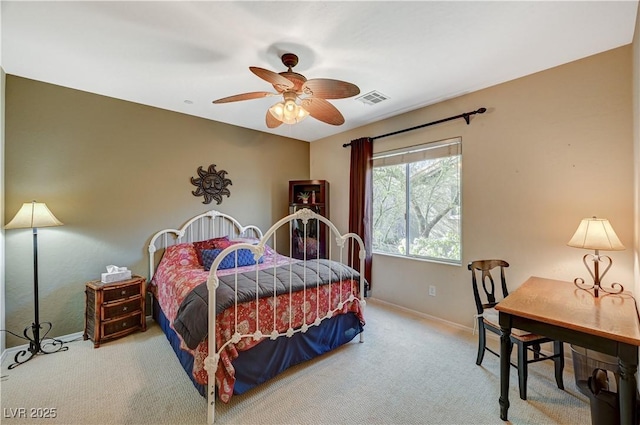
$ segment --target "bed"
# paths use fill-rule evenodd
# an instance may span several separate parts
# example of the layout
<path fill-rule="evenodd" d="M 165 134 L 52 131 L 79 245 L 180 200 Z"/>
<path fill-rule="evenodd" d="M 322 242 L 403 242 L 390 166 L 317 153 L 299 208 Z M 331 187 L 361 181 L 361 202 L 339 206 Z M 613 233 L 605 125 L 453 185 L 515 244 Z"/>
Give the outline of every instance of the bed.
<path fill-rule="evenodd" d="M 233 394 L 242 394 L 292 366 L 330 351 L 354 339 L 357 334 L 363 343 L 365 279 L 354 268 L 357 263 L 363 271 L 365 254 L 363 241 L 357 235 L 350 233 L 342 235 L 330 221 L 308 209 L 302 209 L 280 220 L 264 233 L 257 226 L 243 226 L 231 216 L 212 210 L 188 220 L 180 229 L 164 229 L 152 236 L 149 246 L 149 291 L 152 295 L 154 319 L 159 323 L 184 369 L 200 393 L 208 398 L 208 424 L 215 421 L 215 398 L 227 403 Z M 303 229 L 310 224 L 327 228 L 330 259 L 319 258 L 320 250 L 305 249 L 319 242 L 310 238 L 297 239 L 295 243 L 302 244 L 303 259 L 293 258 L 292 233 L 294 229 Z M 285 252 L 288 245 L 288 255 L 280 254 L 275 247 Z"/>

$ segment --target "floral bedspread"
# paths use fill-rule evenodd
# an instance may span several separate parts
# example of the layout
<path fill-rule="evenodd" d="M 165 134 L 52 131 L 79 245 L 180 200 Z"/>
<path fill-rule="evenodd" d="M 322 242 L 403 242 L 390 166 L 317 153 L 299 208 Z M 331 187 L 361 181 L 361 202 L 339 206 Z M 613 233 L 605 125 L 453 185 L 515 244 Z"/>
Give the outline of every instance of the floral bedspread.
<path fill-rule="evenodd" d="M 346 279 L 337 284 L 328 285 L 317 288 L 307 288 L 304 292 L 293 293 L 290 302 L 289 293 L 273 297 L 258 300 L 258 306 L 260 331 L 268 336 L 275 327 L 278 332 L 285 332 L 290 328 L 297 328 L 305 324 L 311 325 L 318 316 L 324 317 L 327 311 L 335 309 L 343 301 L 343 307 L 339 313 L 355 312 L 362 324 L 364 320 L 358 300 L 347 302 L 351 294 L 357 295 L 359 290 L 357 281 Z M 191 242 L 167 247 L 148 289 L 153 292 L 172 327 L 182 301 L 194 288 L 207 280 L 209 274 L 199 263 L 196 251 Z M 226 403 L 232 397 L 235 380 L 235 370 L 231 362 L 238 357 L 238 352 L 249 349 L 263 340 L 256 341 L 251 338 L 243 338 L 236 344 L 230 344 L 220 354 L 219 364 L 216 373 L 216 383 L 220 400 Z M 216 316 L 216 346 L 222 346 L 236 331 L 235 308 L 230 308 Z M 193 350 L 189 349 L 177 333 L 181 341 L 181 348 L 194 356 L 193 375 L 197 382 L 207 385 L 208 376 L 203 364 L 208 354 L 208 343 L 206 339 Z M 238 305 L 237 331 L 241 333 L 253 333 L 256 329 L 256 300 Z M 263 263 L 258 265 L 260 269 L 288 264 L 292 261 L 289 257 L 282 256 L 266 245 Z M 218 276 L 246 271 L 255 270 L 256 266 L 248 266 L 235 269 L 217 270 Z"/>

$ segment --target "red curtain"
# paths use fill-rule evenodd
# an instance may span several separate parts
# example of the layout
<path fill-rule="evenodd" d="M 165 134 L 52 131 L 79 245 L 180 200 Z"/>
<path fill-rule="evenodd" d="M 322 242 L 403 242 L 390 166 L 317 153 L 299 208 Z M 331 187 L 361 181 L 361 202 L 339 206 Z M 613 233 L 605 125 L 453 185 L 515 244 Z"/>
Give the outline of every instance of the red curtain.
<path fill-rule="evenodd" d="M 349 203 L 349 232 L 358 234 L 364 242 L 366 254 L 364 275 L 371 289 L 372 252 L 372 215 L 373 211 L 372 198 L 373 139 L 369 138 L 361 138 L 351 142 L 350 182 Z M 359 261 L 356 261 L 357 268 L 359 268 Z"/>

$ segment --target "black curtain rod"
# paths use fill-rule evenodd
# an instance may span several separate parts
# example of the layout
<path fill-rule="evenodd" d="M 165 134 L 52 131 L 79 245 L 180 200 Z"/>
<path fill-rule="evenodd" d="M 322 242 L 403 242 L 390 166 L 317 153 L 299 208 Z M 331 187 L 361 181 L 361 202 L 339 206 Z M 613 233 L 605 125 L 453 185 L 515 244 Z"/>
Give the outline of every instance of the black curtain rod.
<path fill-rule="evenodd" d="M 382 135 L 373 137 L 370 139 L 374 140 L 398 134 L 410 131 L 429 126 L 460 118 L 464 118 L 468 126 L 470 123 L 470 116 L 476 114 L 482 114 L 486 112 L 486 108 L 482 107 L 475 111 L 469 112 L 439 120 L 424 124 L 405 129 Z M 345 148 L 351 145 L 351 143 L 342 144 Z"/>

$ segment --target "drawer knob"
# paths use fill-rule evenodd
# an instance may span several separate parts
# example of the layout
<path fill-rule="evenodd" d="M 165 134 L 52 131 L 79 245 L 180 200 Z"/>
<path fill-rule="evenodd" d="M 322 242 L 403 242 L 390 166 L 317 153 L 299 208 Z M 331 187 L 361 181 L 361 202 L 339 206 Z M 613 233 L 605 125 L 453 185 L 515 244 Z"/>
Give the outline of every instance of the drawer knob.
<path fill-rule="evenodd" d="M 125 295 L 126 294 L 126 290 L 122 290 L 121 293 L 121 295 Z"/>
<path fill-rule="evenodd" d="M 122 327 L 126 327 L 127 323 L 128 322 L 123 322 L 122 325 Z"/>
<path fill-rule="evenodd" d="M 124 306 L 122 310 L 124 312 L 128 310 L 127 306 Z"/>

